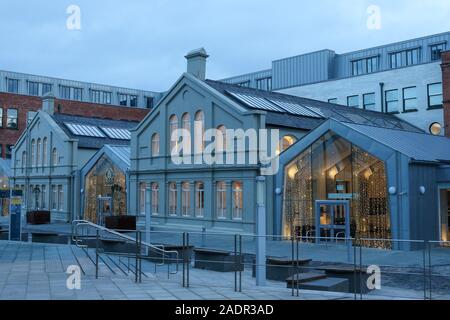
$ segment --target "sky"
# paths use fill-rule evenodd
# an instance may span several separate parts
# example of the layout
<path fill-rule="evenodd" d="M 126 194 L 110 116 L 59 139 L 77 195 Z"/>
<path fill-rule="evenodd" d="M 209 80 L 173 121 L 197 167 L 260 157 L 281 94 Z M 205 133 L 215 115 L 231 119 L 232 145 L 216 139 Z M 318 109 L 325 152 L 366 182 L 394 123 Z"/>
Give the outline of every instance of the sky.
<path fill-rule="evenodd" d="M 0 0 L 0 69 L 5 70 L 154 91 L 166 91 L 186 69 L 185 53 L 193 49 L 204 47 L 210 56 L 207 67 L 207 78 L 219 79 L 270 68 L 273 60 L 323 49 L 330 49 L 341 53 L 437 33 L 450 31 L 450 0 L 318 0 L 312 1 L 294 0 L 72 0 Z M 367 21 L 374 16 L 366 11 L 373 4 L 380 9 L 380 29 L 368 28 Z M 74 5 L 79 8 L 79 15 L 67 9 Z"/>

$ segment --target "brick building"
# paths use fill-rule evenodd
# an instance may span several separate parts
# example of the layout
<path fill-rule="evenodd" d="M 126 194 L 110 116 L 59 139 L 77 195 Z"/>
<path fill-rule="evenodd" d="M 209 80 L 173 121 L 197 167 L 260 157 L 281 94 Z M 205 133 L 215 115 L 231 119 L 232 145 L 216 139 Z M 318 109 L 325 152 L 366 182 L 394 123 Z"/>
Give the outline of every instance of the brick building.
<path fill-rule="evenodd" d="M 42 107 L 42 97 L 5 93 L 0 93 L 0 158 L 8 159 L 11 158 L 11 148 L 16 142 L 26 128 L 27 122 L 32 120 L 37 111 Z M 122 106 L 109 105 L 86 102 L 56 99 L 55 104 L 55 112 L 63 114 L 93 117 L 107 119 L 137 121 L 142 120 L 150 109 L 138 108 L 133 108 Z"/>

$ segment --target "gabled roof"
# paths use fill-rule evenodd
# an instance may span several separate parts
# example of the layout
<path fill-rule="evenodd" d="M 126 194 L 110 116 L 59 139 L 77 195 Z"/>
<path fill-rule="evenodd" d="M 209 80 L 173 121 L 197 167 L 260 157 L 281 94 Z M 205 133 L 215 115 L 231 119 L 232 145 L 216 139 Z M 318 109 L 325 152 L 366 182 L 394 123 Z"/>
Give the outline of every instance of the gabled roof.
<path fill-rule="evenodd" d="M 94 155 L 85 165 L 81 170 L 83 178 L 87 174 L 98 161 L 102 156 L 108 157 L 117 167 L 121 169 L 124 173 L 127 172 L 130 167 L 130 160 L 131 150 L 129 146 L 115 145 L 104 145 L 101 149 L 97 151 Z"/>
<path fill-rule="evenodd" d="M 82 148 L 97 149 L 102 148 L 105 144 L 116 145 L 130 145 L 130 139 L 115 139 L 108 136 L 105 132 L 101 131 L 100 135 L 95 137 L 93 136 L 86 136 L 74 134 L 74 132 L 67 126 L 71 124 L 86 126 L 91 126 L 99 128 L 108 128 L 123 129 L 129 131 L 135 128 L 138 124 L 138 122 L 123 120 L 113 120 L 109 119 L 75 116 L 63 114 L 55 114 L 51 117 L 65 133 L 72 139 L 78 140 L 78 146 Z"/>
<path fill-rule="evenodd" d="M 419 161 L 440 162 L 450 162 L 450 139 L 443 136 L 435 136 L 430 134 L 388 129 L 371 126 L 353 124 L 349 123 L 342 123 L 346 126 L 377 141 L 388 147 L 405 155 L 413 160 Z"/>
<path fill-rule="evenodd" d="M 266 120 L 268 125 L 286 126 L 310 130 L 318 126 L 326 119 L 334 119 L 342 122 L 375 126 L 385 128 L 403 130 L 415 132 L 423 132 L 422 130 L 393 115 L 335 104 L 284 94 L 254 89 L 212 80 L 206 80 L 205 83 L 248 110 L 252 110 L 258 109 L 258 103 L 261 109 L 267 112 L 267 116 Z M 266 102 L 274 107 L 266 106 Z M 253 103 L 256 98 L 256 103 Z"/>

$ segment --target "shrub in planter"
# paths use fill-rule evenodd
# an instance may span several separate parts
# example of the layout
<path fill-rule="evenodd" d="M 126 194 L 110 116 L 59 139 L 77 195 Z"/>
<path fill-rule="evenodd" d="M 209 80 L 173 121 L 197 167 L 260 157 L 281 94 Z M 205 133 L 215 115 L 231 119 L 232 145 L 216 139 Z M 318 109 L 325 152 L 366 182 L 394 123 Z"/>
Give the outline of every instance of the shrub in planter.
<path fill-rule="evenodd" d="M 49 224 L 51 223 L 50 211 L 38 210 L 34 210 L 36 211 L 31 211 L 27 212 L 27 223 L 32 225 Z"/>

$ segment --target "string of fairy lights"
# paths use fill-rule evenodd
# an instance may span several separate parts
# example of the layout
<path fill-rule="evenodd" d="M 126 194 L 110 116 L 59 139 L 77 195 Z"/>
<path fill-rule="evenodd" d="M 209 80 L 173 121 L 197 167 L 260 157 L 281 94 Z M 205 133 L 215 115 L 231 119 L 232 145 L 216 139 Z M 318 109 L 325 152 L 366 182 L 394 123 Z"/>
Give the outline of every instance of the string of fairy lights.
<path fill-rule="evenodd" d="M 339 175 L 340 181 L 345 179 L 341 177 L 347 177 L 349 189 L 346 193 L 352 193 L 351 206 L 351 221 L 352 237 L 378 239 L 370 242 L 365 242 L 361 245 L 378 248 L 391 248 L 391 242 L 382 240 L 391 238 L 389 215 L 387 201 L 387 189 L 385 168 L 384 163 L 358 148 L 351 145 L 349 164 L 342 170 L 349 170 L 348 174 L 342 173 L 333 177 L 333 181 L 329 181 L 330 177 L 326 174 L 320 175 L 326 179 L 324 186 L 328 189 L 332 186 L 336 189 L 335 177 Z M 295 234 L 305 236 L 315 229 L 315 217 L 313 205 L 314 200 L 326 200 L 313 198 L 317 193 L 317 180 L 321 177 L 313 177 L 312 171 L 313 167 L 311 147 L 295 159 L 286 169 L 286 180 L 284 198 L 284 213 L 285 223 L 284 234 L 288 236 Z M 326 190 L 326 193 L 330 192 L 337 192 L 334 190 Z"/>

